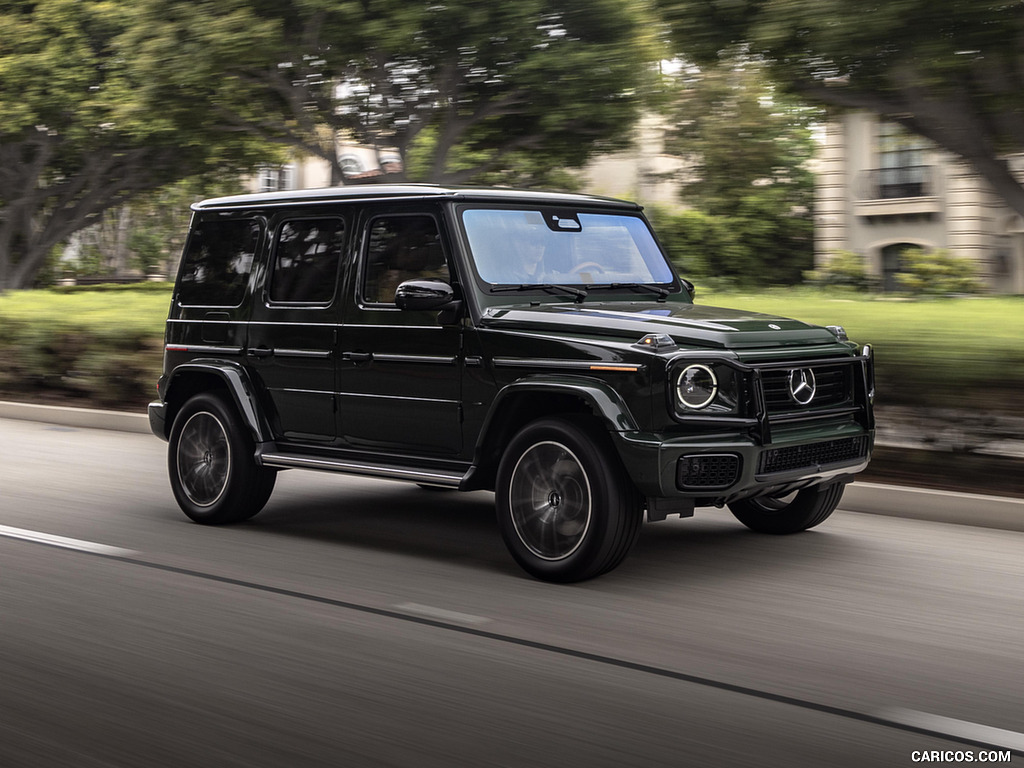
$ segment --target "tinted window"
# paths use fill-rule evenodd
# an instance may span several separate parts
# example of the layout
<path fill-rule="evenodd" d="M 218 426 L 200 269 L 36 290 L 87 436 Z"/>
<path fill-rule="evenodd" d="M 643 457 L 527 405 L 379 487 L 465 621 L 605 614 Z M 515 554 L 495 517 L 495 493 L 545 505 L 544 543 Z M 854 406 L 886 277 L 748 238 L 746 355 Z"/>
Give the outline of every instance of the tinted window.
<path fill-rule="evenodd" d="M 424 215 L 378 217 L 372 222 L 368 240 L 366 269 L 364 273 L 363 298 L 370 303 L 394 304 L 395 290 L 402 281 L 419 278 L 439 278 L 450 282 L 450 274 L 441 245 L 437 225 L 432 217 Z"/>
<path fill-rule="evenodd" d="M 237 306 L 242 300 L 255 253 L 259 244 L 262 227 L 260 220 L 201 221 L 191 232 L 183 258 L 179 281 L 179 302 L 185 305 L 216 306 Z"/>
<path fill-rule="evenodd" d="M 345 223 L 339 219 L 303 219 L 284 222 L 279 229 L 276 241 L 274 263 L 268 294 L 271 302 L 323 304 L 329 303 L 334 294 L 338 266 L 343 257 L 345 242 Z"/>

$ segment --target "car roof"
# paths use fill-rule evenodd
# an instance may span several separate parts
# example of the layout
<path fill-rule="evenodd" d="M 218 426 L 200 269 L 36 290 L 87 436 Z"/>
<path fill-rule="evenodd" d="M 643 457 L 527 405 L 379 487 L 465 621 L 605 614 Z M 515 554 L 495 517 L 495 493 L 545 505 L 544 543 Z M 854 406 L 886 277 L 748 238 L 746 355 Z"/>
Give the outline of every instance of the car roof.
<path fill-rule="evenodd" d="M 190 206 L 197 211 L 216 209 L 261 208 L 301 204 L 310 205 L 360 200 L 365 201 L 408 199 L 455 199 L 470 202 L 484 202 L 513 203 L 526 202 L 547 205 L 592 206 L 608 207 L 629 210 L 642 210 L 636 203 L 605 197 L 570 193 L 504 188 L 470 187 L 451 187 L 429 184 L 409 184 L 393 185 L 375 184 L 238 195 L 207 199 Z"/>

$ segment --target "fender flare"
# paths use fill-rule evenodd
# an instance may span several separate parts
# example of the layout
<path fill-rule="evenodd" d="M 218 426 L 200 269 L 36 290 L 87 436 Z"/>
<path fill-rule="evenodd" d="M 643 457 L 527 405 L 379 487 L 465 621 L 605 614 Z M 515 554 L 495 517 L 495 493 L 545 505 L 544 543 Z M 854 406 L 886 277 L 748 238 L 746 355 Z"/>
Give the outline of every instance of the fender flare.
<path fill-rule="evenodd" d="M 638 426 L 626 403 L 615 389 L 600 379 L 579 376 L 541 374 L 520 379 L 501 388 L 494 398 L 477 437 L 472 468 L 463 482 L 463 490 L 486 487 L 490 475 L 500 457 L 500 453 L 489 449 L 494 439 L 494 435 L 502 430 L 502 413 L 506 411 L 508 402 L 521 394 L 549 394 L 568 395 L 579 399 L 587 405 L 610 434 L 638 431 Z"/>
<path fill-rule="evenodd" d="M 256 396 L 255 388 L 246 370 L 240 365 L 231 361 L 197 359 L 176 367 L 169 375 L 161 400 L 166 404 L 173 396 L 176 391 L 175 384 L 180 382 L 189 374 L 213 375 L 222 380 L 230 394 L 243 420 L 251 431 L 254 440 L 259 443 L 270 440 L 271 431 Z M 166 427 L 169 432 L 173 422 L 173 418 L 168 418 Z"/>

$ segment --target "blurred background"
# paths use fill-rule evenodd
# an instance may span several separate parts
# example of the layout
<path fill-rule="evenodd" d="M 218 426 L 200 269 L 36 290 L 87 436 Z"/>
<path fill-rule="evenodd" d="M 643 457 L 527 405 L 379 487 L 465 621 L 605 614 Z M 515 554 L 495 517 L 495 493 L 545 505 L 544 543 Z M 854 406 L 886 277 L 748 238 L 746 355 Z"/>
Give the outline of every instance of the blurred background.
<path fill-rule="evenodd" d="M 1021 77 L 1022 7 L 1014 3 L 906 0 L 891 3 L 634 0 L 523 0 L 499 7 L 478 0 L 333 2 L 40 1 L 4 3 L 0 18 L 0 397 L 139 409 L 151 396 L 159 364 L 162 321 L 192 201 L 219 194 L 403 181 L 541 187 L 624 197 L 642 202 L 679 271 L 698 285 L 698 301 L 779 313 L 817 323 L 845 325 L 852 339 L 876 345 L 881 450 L 871 472 L 913 481 L 1024 495 L 1015 462 L 1024 456 L 1020 383 L 1024 377 L 1024 89 Z M 102 292 L 123 291 L 115 304 Z"/>
<path fill-rule="evenodd" d="M 1019 501 L 985 499 L 1010 510 L 993 529 L 899 518 L 939 500 L 972 523 L 976 499 L 918 492 L 918 486 L 1024 498 L 1024 3 L 1002 0 L 125 0 L 0 0 L 0 400 L 144 412 L 160 372 L 164 323 L 192 201 L 223 194 L 400 182 L 505 185 L 586 192 L 640 201 L 679 272 L 697 285 L 696 301 L 838 326 L 876 350 L 878 447 L 866 478 L 915 488 L 884 488 L 887 517 L 841 510 L 826 526 L 799 537 L 755 537 L 718 510 L 644 526 L 633 557 L 609 577 L 562 588 L 524 579 L 500 546 L 490 494 L 438 494 L 379 481 L 284 472 L 271 506 L 249 525 L 212 530 L 186 524 L 167 490 L 164 445 L 152 436 L 3 420 L 0 447 L 0 761 L 2 766 L 314 765 L 507 766 L 900 765 L 992 746 L 1024 756 L 1019 670 L 1024 614 Z"/>

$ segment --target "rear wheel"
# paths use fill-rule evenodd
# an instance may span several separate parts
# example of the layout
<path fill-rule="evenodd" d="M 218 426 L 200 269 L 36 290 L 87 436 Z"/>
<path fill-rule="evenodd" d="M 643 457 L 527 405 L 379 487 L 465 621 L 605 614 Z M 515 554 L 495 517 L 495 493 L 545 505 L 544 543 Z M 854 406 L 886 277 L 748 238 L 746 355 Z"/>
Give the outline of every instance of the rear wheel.
<path fill-rule="evenodd" d="M 186 515 L 196 522 L 207 524 L 223 524 L 244 521 L 258 513 L 270 498 L 276 479 L 276 471 L 257 466 L 254 458 L 255 446 L 246 426 L 242 423 L 234 407 L 222 396 L 202 393 L 188 400 L 176 416 L 169 439 L 168 463 L 171 486 L 177 502 Z"/>
<path fill-rule="evenodd" d="M 605 431 L 592 420 L 551 418 L 530 423 L 513 438 L 499 466 L 496 498 L 499 528 L 508 549 L 519 565 L 536 578 L 556 582 L 574 582 L 594 577 L 617 567 L 635 543 L 643 517 L 641 498 L 623 468 Z"/>
<path fill-rule="evenodd" d="M 754 531 L 775 534 L 788 534 L 806 530 L 818 525 L 828 518 L 837 507 L 842 497 L 845 487 L 843 483 L 814 486 L 789 495 L 761 497 L 734 502 L 729 505 L 730 510 L 739 521 Z"/>

